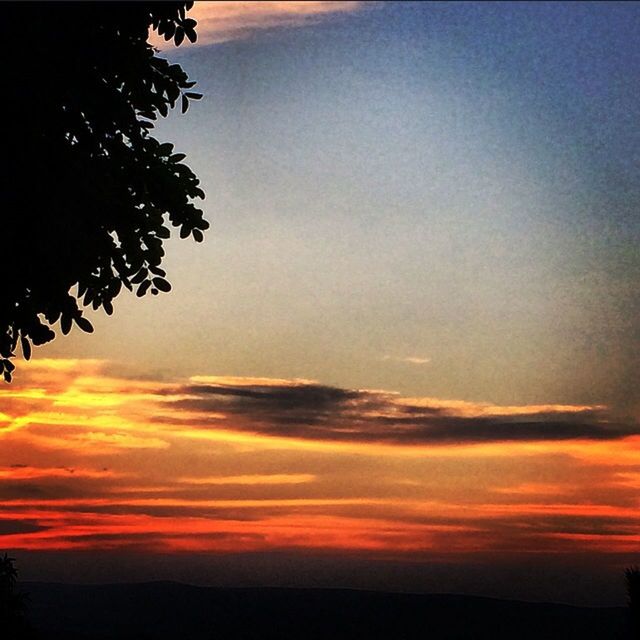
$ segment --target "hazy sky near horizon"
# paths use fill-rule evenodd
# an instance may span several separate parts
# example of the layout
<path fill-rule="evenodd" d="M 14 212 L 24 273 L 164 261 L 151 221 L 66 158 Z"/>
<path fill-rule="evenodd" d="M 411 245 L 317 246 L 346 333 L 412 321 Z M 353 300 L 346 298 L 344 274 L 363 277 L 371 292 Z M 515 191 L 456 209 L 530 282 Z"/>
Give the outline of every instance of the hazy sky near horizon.
<path fill-rule="evenodd" d="M 371 2 L 245 3 L 196 3 L 200 44 L 163 52 L 186 68 L 205 98 L 158 125 L 157 137 L 174 142 L 203 183 L 205 215 L 212 224 L 202 245 L 171 238 L 165 264 L 174 291 L 155 297 L 119 296 L 113 317 L 91 314 L 95 334 L 73 333 L 35 351 L 36 361 L 18 364 L 14 385 L 0 390 L 0 467 L 0 540 L 26 551 L 141 549 L 159 553 L 298 551 L 469 563 L 528 554 L 580 555 L 595 567 L 623 567 L 639 546 L 640 380 L 640 126 L 640 5 L 636 3 L 442 3 Z"/>

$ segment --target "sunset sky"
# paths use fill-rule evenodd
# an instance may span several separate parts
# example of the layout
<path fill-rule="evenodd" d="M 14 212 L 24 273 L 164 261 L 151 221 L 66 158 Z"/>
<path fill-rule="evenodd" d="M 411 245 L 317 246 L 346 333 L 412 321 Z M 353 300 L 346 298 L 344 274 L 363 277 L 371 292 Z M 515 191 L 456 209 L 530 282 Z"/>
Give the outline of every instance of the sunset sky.
<path fill-rule="evenodd" d="M 184 115 L 173 115 L 156 128 L 157 137 L 172 141 L 201 179 L 210 229 L 203 245 L 175 238 L 168 241 L 166 266 L 174 291 L 152 298 L 119 296 L 113 317 L 90 313 L 95 334 L 73 333 L 37 350 L 31 363 L 19 361 L 14 383 L 0 387 L 0 547 L 18 556 L 23 577 L 81 582 L 164 578 L 211 584 L 267 584 L 451 591 L 600 604 L 624 602 L 622 570 L 640 559 L 640 125 L 640 6 L 636 3 L 536 3 L 196 2 L 199 42 L 189 46 L 162 45 L 163 54 L 184 66 L 205 96 Z"/>

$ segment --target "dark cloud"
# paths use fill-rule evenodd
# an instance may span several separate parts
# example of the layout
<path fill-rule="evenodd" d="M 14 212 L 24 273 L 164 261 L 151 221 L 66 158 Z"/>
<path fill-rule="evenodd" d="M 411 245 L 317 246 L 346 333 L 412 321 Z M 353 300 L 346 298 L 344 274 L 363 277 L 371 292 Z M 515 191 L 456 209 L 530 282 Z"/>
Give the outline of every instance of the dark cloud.
<path fill-rule="evenodd" d="M 40 499 L 44 499 L 52 497 L 50 492 L 42 486 L 34 483 L 26 482 L 5 482 L 0 487 L 0 500 Z"/>
<path fill-rule="evenodd" d="M 541 532 L 567 534 L 578 534 L 612 536 L 637 536 L 638 519 L 630 520 L 622 517 L 604 516 L 581 516 L 559 515 L 545 517 L 533 522 L 529 521 L 527 525 L 530 529 Z"/>
<path fill-rule="evenodd" d="M 37 482 L 5 479 L 0 482 L 0 501 L 22 500 L 20 499 L 30 500 L 34 499 L 39 500 L 80 498 L 94 496 L 96 483 L 91 484 L 90 482 L 79 484 L 76 482 L 66 482 L 58 480 L 51 482 L 42 479 Z"/>
<path fill-rule="evenodd" d="M 47 527 L 41 526 L 31 521 L 0 519 L 0 536 L 19 534 L 34 533 L 47 529 Z"/>
<path fill-rule="evenodd" d="M 358 397 L 360 392 L 322 385 L 314 384 L 304 385 L 263 385 L 241 386 L 196 385 L 183 388 L 183 392 L 197 394 L 239 396 L 292 408 L 316 407 L 338 403 Z"/>
<path fill-rule="evenodd" d="M 156 421 L 205 426 L 209 424 L 240 429 L 277 436 L 359 442 L 384 442 L 402 444 L 507 442 L 514 441 L 555 441 L 579 439 L 600 440 L 617 439 L 640 433 L 639 424 L 610 421 L 601 407 L 534 406 L 512 407 L 507 411 L 500 407 L 467 403 L 403 399 L 394 394 L 376 391 L 343 389 L 311 383 L 293 383 L 287 384 L 197 384 L 179 387 L 166 394 L 180 396 L 168 403 L 172 408 L 189 411 L 189 416 L 158 416 Z M 214 414 L 223 414 L 227 419 L 221 422 Z"/>
<path fill-rule="evenodd" d="M 210 412 L 222 412 L 242 415 L 247 413 L 269 421 L 279 421 L 284 423 L 311 424 L 333 417 L 336 413 L 348 410 L 350 402 L 362 403 L 362 392 L 315 384 L 293 385 L 254 385 L 250 386 L 194 385 L 181 388 L 178 392 L 191 397 L 174 402 L 174 406 L 191 410 Z"/>
<path fill-rule="evenodd" d="M 142 551 L 147 552 L 156 548 L 160 550 L 166 549 L 167 545 L 174 539 L 188 538 L 193 541 L 227 541 L 231 543 L 237 542 L 239 535 L 235 532 L 208 532 L 203 534 L 190 532 L 186 533 L 156 533 L 152 532 L 136 533 L 91 533 L 75 535 L 61 535 L 55 538 L 61 547 L 66 543 L 73 545 L 103 549 L 111 547 L 116 547 L 123 550 L 128 548 L 137 547 Z M 241 533 L 242 540 L 251 540 L 257 542 L 263 542 L 266 536 L 256 533 Z"/>

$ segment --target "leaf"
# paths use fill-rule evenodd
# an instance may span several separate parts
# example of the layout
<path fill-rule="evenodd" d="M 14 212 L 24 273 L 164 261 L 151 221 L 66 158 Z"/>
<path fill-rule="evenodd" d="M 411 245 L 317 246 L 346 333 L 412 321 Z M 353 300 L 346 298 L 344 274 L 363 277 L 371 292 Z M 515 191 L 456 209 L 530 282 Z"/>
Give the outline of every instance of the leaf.
<path fill-rule="evenodd" d="M 188 110 L 189 102 L 187 97 L 183 94 L 181 98 L 181 112 L 184 114 Z"/>
<path fill-rule="evenodd" d="M 113 307 L 112 303 L 108 300 L 104 300 L 103 303 L 103 307 L 105 311 L 108 315 L 112 315 L 113 313 Z"/>
<path fill-rule="evenodd" d="M 185 35 L 185 31 L 182 27 L 178 26 L 176 30 L 174 41 L 176 46 L 181 46 L 179 45 L 183 42 Z"/>
<path fill-rule="evenodd" d="M 23 336 L 21 336 L 21 345 L 24 359 L 28 361 L 30 359 L 31 355 L 31 345 L 27 337 Z"/>
<path fill-rule="evenodd" d="M 87 333 L 93 333 L 94 329 L 90 321 L 82 316 L 77 316 L 75 319 L 76 324 L 78 325 L 80 329 Z"/>
<path fill-rule="evenodd" d="M 177 84 L 171 84 L 166 87 L 166 93 L 171 102 L 172 108 L 175 104 L 175 100 L 180 96 L 180 89 Z"/>
<path fill-rule="evenodd" d="M 197 243 L 198 242 L 202 242 L 204 238 L 203 232 L 198 229 L 194 229 L 192 233 L 193 236 Z"/>
<path fill-rule="evenodd" d="M 8 371 L 4 371 L 3 376 L 5 382 L 10 383 L 12 380 L 11 372 L 10 374 Z"/>
<path fill-rule="evenodd" d="M 148 271 L 146 268 L 142 267 L 129 281 L 133 284 L 137 284 L 141 282 L 145 279 L 146 279 L 148 275 Z"/>
<path fill-rule="evenodd" d="M 166 42 L 173 38 L 176 28 L 175 24 L 170 21 L 164 21 L 160 26 L 164 32 L 164 38 Z"/>
<path fill-rule="evenodd" d="M 139 286 L 136 292 L 137 297 L 143 297 L 151 285 L 151 282 L 148 280 L 144 280 Z"/>
<path fill-rule="evenodd" d="M 63 335 L 67 335 L 70 331 L 72 326 L 72 317 L 68 314 L 63 314 L 60 321 L 61 329 Z"/>
<path fill-rule="evenodd" d="M 185 158 L 186 158 L 186 154 L 182 153 L 175 153 L 177 154 L 173 154 L 170 158 L 171 163 L 177 163 L 181 161 Z"/>
<path fill-rule="evenodd" d="M 33 344 L 37 346 L 42 345 L 54 339 L 56 334 L 48 327 L 44 325 L 40 324 L 30 330 L 30 336 Z"/>
<path fill-rule="evenodd" d="M 163 278 L 159 277 L 154 277 L 153 282 L 154 286 L 160 291 L 167 292 L 171 291 L 171 285 L 168 281 Z"/>
<path fill-rule="evenodd" d="M 190 99 L 194 100 L 198 100 L 202 98 L 202 94 L 194 92 L 187 92 L 183 95 L 185 95 Z"/>

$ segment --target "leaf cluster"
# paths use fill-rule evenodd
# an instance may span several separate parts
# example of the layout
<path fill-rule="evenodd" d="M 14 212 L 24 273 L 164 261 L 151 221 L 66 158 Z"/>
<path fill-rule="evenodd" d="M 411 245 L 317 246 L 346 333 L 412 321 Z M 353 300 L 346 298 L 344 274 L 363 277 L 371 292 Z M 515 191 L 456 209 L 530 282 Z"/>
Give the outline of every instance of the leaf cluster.
<path fill-rule="evenodd" d="M 176 44 L 196 40 L 196 21 L 185 16 L 193 2 L 150 2 L 28 3 L 3 4 L 2 36 L 5 53 L 3 76 L 5 110 L 4 201 L 0 238 L 4 273 L 0 281 L 0 373 L 10 382 L 18 343 L 26 360 L 35 346 L 53 340 L 56 326 L 66 335 L 74 325 L 90 333 L 93 325 L 83 315 L 82 307 L 100 308 L 111 315 L 114 299 L 124 287 L 140 296 L 171 290 L 163 268 L 164 244 L 173 227 L 181 237 L 202 241 L 209 224 L 194 201 L 205 197 L 198 180 L 171 143 L 158 141 L 153 135 L 154 122 L 178 105 L 184 113 L 192 100 L 200 98 L 182 67 L 165 59 L 147 42 L 150 29 Z"/>

